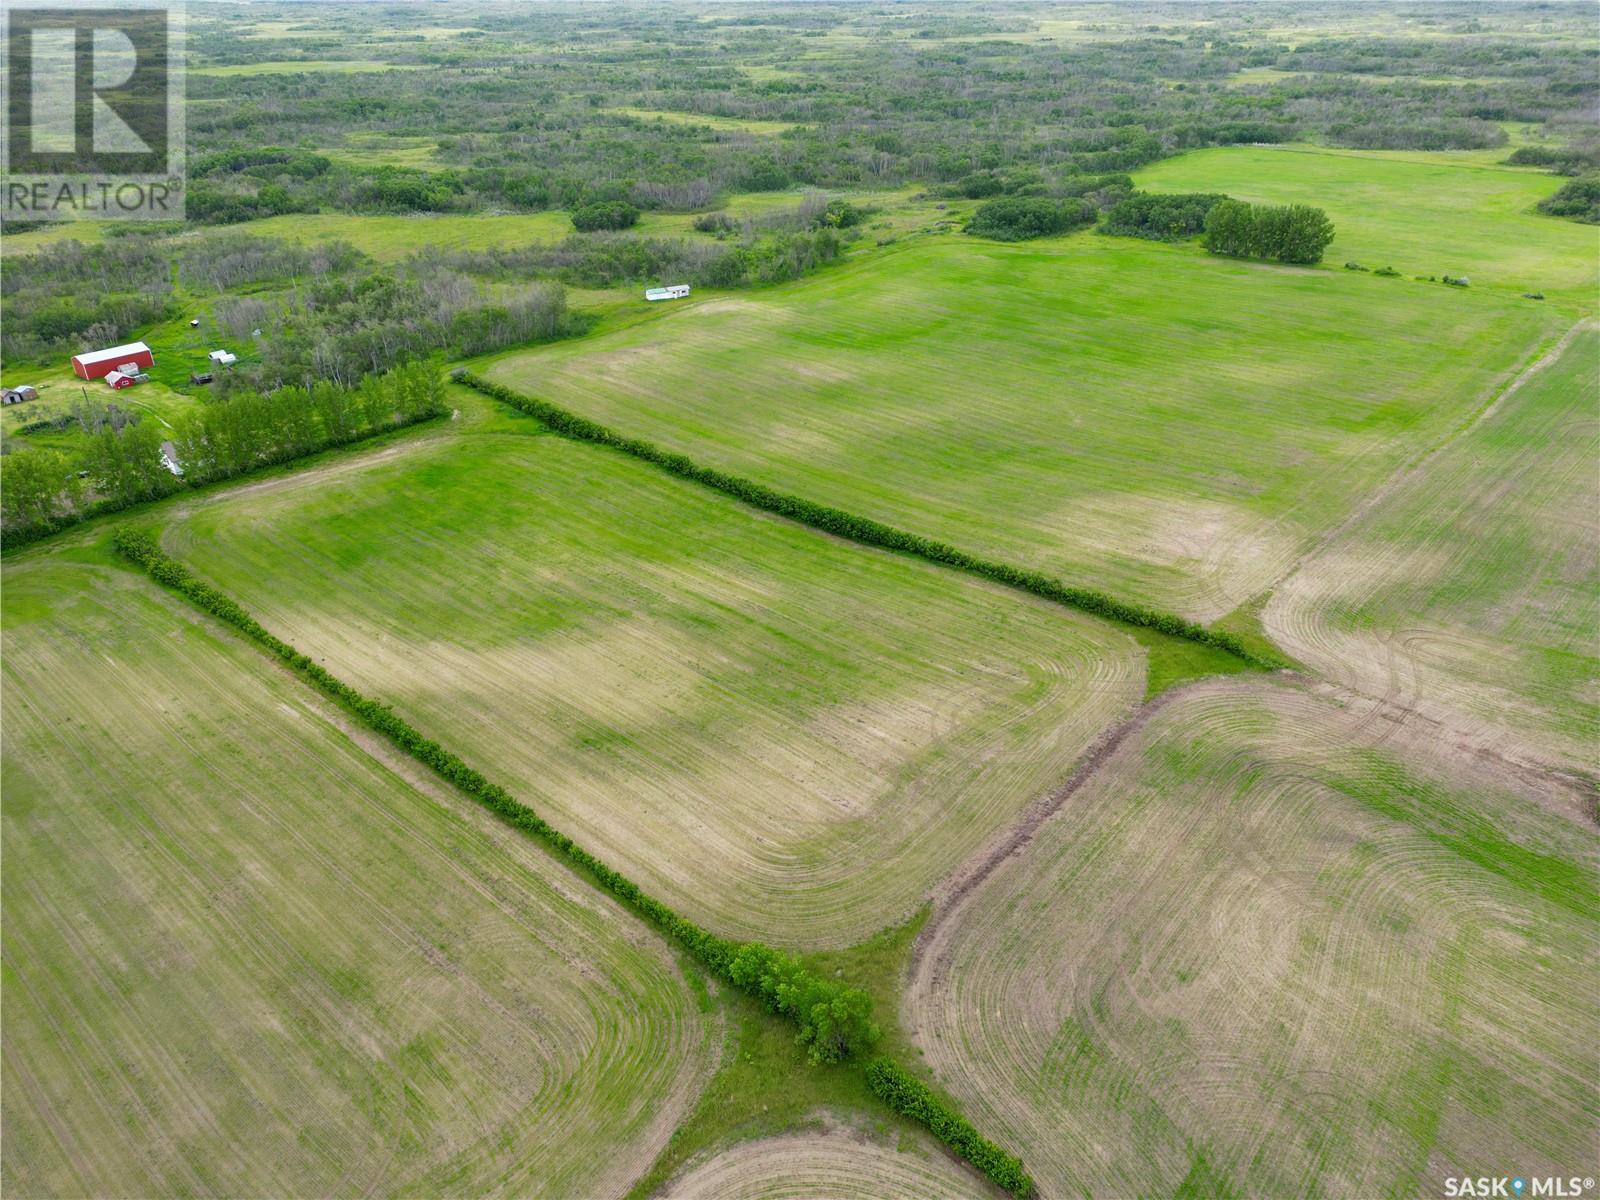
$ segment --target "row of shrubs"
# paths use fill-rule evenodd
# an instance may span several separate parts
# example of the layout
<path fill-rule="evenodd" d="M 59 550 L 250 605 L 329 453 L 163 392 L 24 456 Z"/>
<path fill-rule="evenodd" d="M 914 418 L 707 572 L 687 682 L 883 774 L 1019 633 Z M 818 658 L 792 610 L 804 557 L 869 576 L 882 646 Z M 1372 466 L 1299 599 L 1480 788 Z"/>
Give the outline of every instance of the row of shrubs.
<path fill-rule="evenodd" d="M 973 1165 L 997 1186 L 1019 1198 L 1030 1196 L 1035 1186 L 1018 1158 L 984 1137 L 962 1116 L 939 1098 L 922 1082 L 888 1058 L 880 1057 L 867 1064 L 866 1075 L 871 1090 L 895 1111 L 922 1123 L 942 1142 Z"/>
<path fill-rule="evenodd" d="M 812 1063 L 836 1063 L 870 1049 L 881 1035 L 871 1017 L 871 998 L 862 990 L 817 975 L 794 956 L 759 943 L 723 940 L 683 917 L 595 857 L 496 784 L 408 724 L 387 705 L 365 697 L 263 627 L 230 597 L 193 576 L 183 565 L 161 551 L 153 536 L 123 527 L 112 536 L 115 549 L 158 581 L 256 642 L 330 698 L 518 830 L 538 838 L 558 856 L 679 945 L 721 979 L 762 1001 L 771 1011 L 795 1022 Z M 879 1057 L 866 1066 L 870 1088 L 894 1110 L 927 1126 L 938 1138 L 1000 1186 L 1022 1198 L 1034 1187 L 1018 1159 L 981 1136 L 968 1121 L 890 1059 Z"/>
<path fill-rule="evenodd" d="M 759 943 L 742 943 L 719 938 L 680 915 L 595 857 L 451 752 L 423 736 L 384 704 L 366 697 L 269 632 L 231 598 L 194 577 L 183 565 L 162 552 L 151 535 L 123 528 L 112 536 L 116 550 L 160 582 L 251 638 L 361 720 L 519 830 L 532 834 L 638 915 L 672 939 L 723 980 L 762 1001 L 773 1012 L 796 1022 L 813 1063 L 836 1063 L 872 1047 L 880 1035 L 871 1015 L 871 999 L 863 990 L 815 975 L 794 956 Z"/>
<path fill-rule="evenodd" d="M 1121 601 L 1097 590 L 1070 586 L 1042 573 L 974 556 L 947 544 L 906 532 L 876 521 L 775 490 L 735 475 L 700 465 L 685 455 L 671 452 L 646 441 L 630 438 L 543 400 L 532 398 L 477 376 L 463 368 L 455 370 L 452 378 L 534 417 L 562 436 L 613 448 L 769 512 L 859 543 L 909 554 L 1102 617 L 1223 650 L 1259 667 L 1277 666 L 1250 653 L 1238 637 L 1209 629 L 1179 616 Z"/>

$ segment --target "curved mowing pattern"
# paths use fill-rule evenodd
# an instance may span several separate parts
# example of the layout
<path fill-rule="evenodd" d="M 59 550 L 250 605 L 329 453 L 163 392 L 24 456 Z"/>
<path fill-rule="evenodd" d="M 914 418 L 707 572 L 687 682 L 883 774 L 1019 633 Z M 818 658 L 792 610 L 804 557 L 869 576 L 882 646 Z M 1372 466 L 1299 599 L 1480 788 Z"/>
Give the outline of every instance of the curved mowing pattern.
<path fill-rule="evenodd" d="M 922 1147 L 900 1151 L 844 1129 L 832 1128 L 825 1131 L 793 1134 L 739 1143 L 677 1178 L 657 1193 L 657 1200 L 861 1200 L 972 1200 L 994 1194 L 941 1152 Z"/>
<path fill-rule="evenodd" d="M 1205 684 L 1158 713 L 934 938 L 921 959 L 903 1012 L 938 1076 L 981 1127 L 1023 1154 L 1044 1195 L 1442 1195 L 1444 1175 L 1485 1173 L 1568 1174 L 1590 1153 L 1600 1130 L 1600 1028 L 1591 999 L 1600 987 L 1600 907 L 1588 869 L 1600 838 L 1539 806 L 1541 797 L 1418 730 L 1266 682 Z"/>
<path fill-rule="evenodd" d="M 104 566 L 35 557 L 5 569 L 4 1188 L 7 1195 L 620 1194 L 649 1165 L 700 1084 L 708 1032 L 680 972 L 652 942 L 620 933 L 615 907 L 560 886 L 545 856 L 464 806 L 434 799 L 359 750 L 299 684 L 138 576 Z"/>
<path fill-rule="evenodd" d="M 1341 521 L 1365 492 L 1468 415 L 1557 317 L 1534 304 L 1330 271 L 1290 270 L 1210 258 L 1193 249 L 1082 234 L 1067 239 L 1003 247 L 971 240 L 922 242 L 745 297 L 696 301 L 626 329 L 505 358 L 483 369 L 487 378 L 719 469 L 990 558 L 1208 623 L 1262 592 L 1318 534 Z"/>
<path fill-rule="evenodd" d="M 1278 643 L 1324 675 L 1475 731 L 1475 736 L 1511 755 L 1548 757 L 1590 771 L 1600 733 L 1600 659 L 1600 473 L 1600 332 L 1580 333 L 1561 354 L 1283 585 L 1264 611 L 1264 623 Z"/>
<path fill-rule="evenodd" d="M 266 489 L 200 509 L 169 534 L 174 554 L 278 634 L 496 779 L 576 841 L 682 913 L 724 935 L 811 946 L 846 945 L 912 912 L 937 880 L 1063 774 L 1096 733 L 1141 694 L 1141 656 L 1128 637 L 1039 602 L 902 559 L 819 537 L 609 453 L 551 438 L 473 437 L 299 488 Z"/>

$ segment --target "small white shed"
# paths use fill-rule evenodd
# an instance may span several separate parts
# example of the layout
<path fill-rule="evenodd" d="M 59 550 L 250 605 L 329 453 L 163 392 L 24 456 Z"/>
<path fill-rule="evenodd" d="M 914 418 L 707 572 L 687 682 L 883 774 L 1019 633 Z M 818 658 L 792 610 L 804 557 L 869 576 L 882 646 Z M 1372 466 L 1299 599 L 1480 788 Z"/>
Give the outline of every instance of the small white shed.
<path fill-rule="evenodd" d="M 225 366 L 233 364 L 236 360 L 236 355 L 224 349 L 212 350 L 208 355 L 209 360 L 218 365 Z"/>
<path fill-rule="evenodd" d="M 645 295 L 646 301 L 661 301 L 687 297 L 690 293 L 690 286 L 685 284 L 680 284 L 647 289 Z"/>

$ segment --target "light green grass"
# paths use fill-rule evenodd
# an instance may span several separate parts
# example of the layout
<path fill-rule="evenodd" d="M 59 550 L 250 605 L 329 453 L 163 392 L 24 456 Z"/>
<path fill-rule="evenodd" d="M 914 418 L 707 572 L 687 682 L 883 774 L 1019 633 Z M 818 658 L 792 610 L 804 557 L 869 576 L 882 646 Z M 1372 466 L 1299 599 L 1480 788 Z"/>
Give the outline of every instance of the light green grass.
<path fill-rule="evenodd" d="M 904 1011 L 938 1076 L 990 1134 L 1021 1148 L 1043 1195 L 1442 1196 L 1447 1175 L 1564 1175 L 1578 1170 L 1600 1132 L 1595 1086 L 1600 1028 L 1591 999 L 1600 984 L 1600 913 L 1589 866 L 1600 843 L 1589 818 L 1551 813 L 1549 788 L 1465 754 L 1425 724 L 1404 725 L 1255 679 L 1188 694 L 1160 713 L 962 909 L 935 948 L 939 958 L 916 978 Z"/>
<path fill-rule="evenodd" d="M 400 70 L 421 70 L 427 68 L 420 64 L 401 64 L 370 60 L 287 60 L 211 66 L 189 67 L 187 74 L 194 76 L 230 78 L 243 76 L 304 74 L 309 73 L 371 73 Z"/>
<path fill-rule="evenodd" d="M 444 170 L 449 165 L 437 160 L 438 142 L 428 137 L 391 136 L 380 134 L 348 134 L 343 145 L 325 147 L 318 151 L 334 161 L 348 166 L 361 167 L 392 166 L 423 170 Z"/>
<path fill-rule="evenodd" d="M 705 114 L 624 107 L 615 107 L 601 110 L 606 113 L 648 121 L 662 121 L 668 123 L 704 127 L 720 132 L 739 132 L 765 136 L 775 136 L 797 127 L 792 122 L 736 118 Z"/>
<path fill-rule="evenodd" d="M 1149 191 L 1219 191 L 1251 202 L 1312 204 L 1328 211 L 1337 233 L 1326 260 L 1335 267 L 1350 259 L 1372 268 L 1392 266 L 1406 277 L 1388 283 L 1411 286 L 1413 275 L 1465 275 L 1474 289 L 1515 297 L 1524 292 L 1544 292 L 1547 305 L 1575 313 L 1595 310 L 1600 230 L 1536 213 L 1535 204 L 1558 189 L 1562 180 L 1545 172 L 1493 165 L 1507 151 L 1471 152 L 1468 160 L 1409 151 L 1361 152 L 1304 146 L 1219 148 L 1197 151 L 1151 165 L 1135 175 L 1136 185 Z"/>
<path fill-rule="evenodd" d="M 1066 610 L 911 560 L 849 545 L 751 510 L 616 454 L 553 438 L 489 432 L 535 425 L 499 416 L 446 443 L 427 444 L 367 469 L 334 470 L 313 486 L 283 486 L 201 506 L 168 529 L 172 551 L 200 575 L 230 592 L 268 626 L 507 786 L 571 836 L 666 901 L 720 933 L 809 948 L 846 945 L 919 907 L 929 888 L 1034 797 L 1060 779 L 1099 730 L 1144 693 L 1143 653 L 1129 635 Z"/>
<path fill-rule="evenodd" d="M 687 981 L 657 943 L 629 932 L 629 919 L 452 792 L 406 782 L 415 766 L 368 756 L 326 707 L 249 645 L 77 538 L 74 548 L 34 553 L 4 568 L 4 984 L 5 992 L 3 1181 L 6 1195 L 436 1195 L 458 1191 L 569 1195 L 621 1192 L 647 1165 L 701 1079 L 716 1025 L 699 1011 Z"/>
<path fill-rule="evenodd" d="M 1010 247 L 966 239 L 924 239 L 785 286 L 736 297 L 704 297 L 618 333 L 504 357 L 487 368 L 489 376 L 612 426 L 794 493 L 1134 599 L 1210 620 L 1261 594 L 1318 532 L 1338 524 L 1363 493 L 1485 404 L 1491 388 L 1559 318 L 1548 309 L 1483 294 L 1338 271 L 1294 270 L 1213 258 L 1196 249 L 1087 235 Z"/>
<path fill-rule="evenodd" d="M 1268 627 L 1280 642 L 1321 672 L 1367 690 L 1399 696 L 1439 715 L 1512 732 L 1579 770 L 1593 770 L 1600 737 L 1600 561 L 1600 473 L 1600 332 L 1583 332 L 1556 361 L 1387 498 L 1283 587 L 1268 610 Z"/>
<path fill-rule="evenodd" d="M 347 214 L 341 213 L 295 214 L 265 218 L 228 226 L 204 236 L 226 236 L 232 233 L 277 238 L 303 245 L 332 240 L 345 240 L 380 261 L 397 261 L 426 248 L 473 250 L 559 240 L 573 231 L 569 216 L 562 211 L 547 211 L 535 213 L 492 215 L 447 214 L 433 215 Z"/>

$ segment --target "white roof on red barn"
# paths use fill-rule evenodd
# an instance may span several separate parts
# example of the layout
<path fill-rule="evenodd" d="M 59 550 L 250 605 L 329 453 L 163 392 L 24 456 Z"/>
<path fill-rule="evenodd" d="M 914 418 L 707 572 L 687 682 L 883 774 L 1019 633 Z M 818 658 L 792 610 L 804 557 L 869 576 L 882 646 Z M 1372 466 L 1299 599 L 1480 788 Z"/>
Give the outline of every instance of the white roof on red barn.
<path fill-rule="evenodd" d="M 132 356 L 142 353 L 147 354 L 152 353 L 144 342 L 136 342 L 103 350 L 87 352 L 74 356 L 81 363 L 88 364 L 109 361 L 123 362 L 129 361 Z"/>

